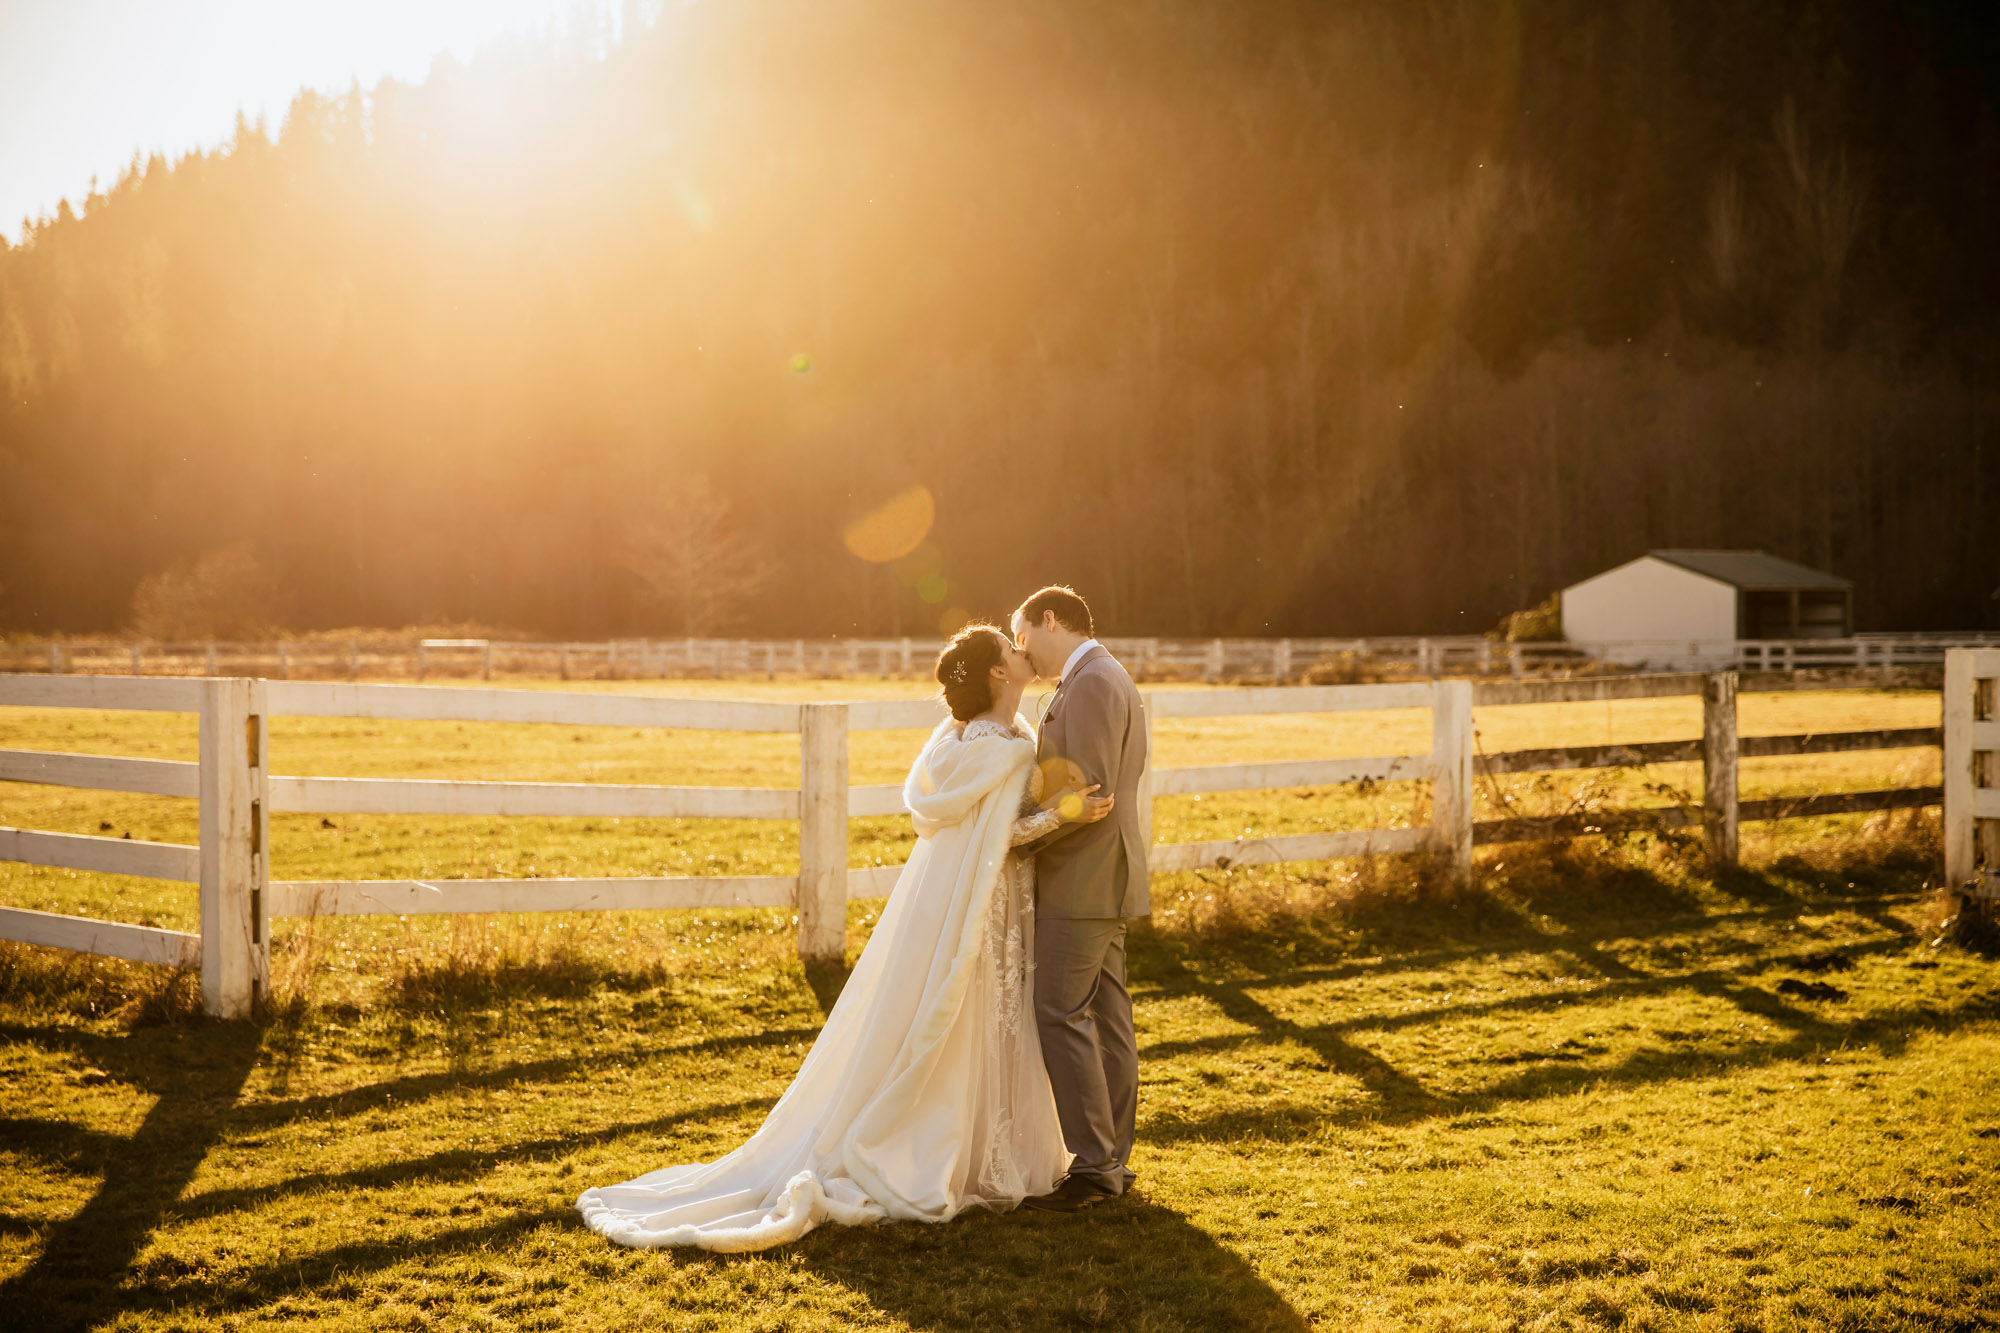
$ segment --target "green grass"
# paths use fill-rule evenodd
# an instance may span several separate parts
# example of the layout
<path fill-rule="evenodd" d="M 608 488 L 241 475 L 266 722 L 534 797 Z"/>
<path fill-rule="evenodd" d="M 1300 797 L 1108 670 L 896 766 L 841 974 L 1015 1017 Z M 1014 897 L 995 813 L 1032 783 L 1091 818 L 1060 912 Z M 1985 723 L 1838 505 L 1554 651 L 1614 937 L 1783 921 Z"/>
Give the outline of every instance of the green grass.
<path fill-rule="evenodd" d="M 1136 1195 L 1079 1217 L 977 1214 L 942 1227 L 827 1228 L 759 1257 L 619 1251 L 580 1226 L 569 1206 L 581 1187 L 727 1151 L 756 1127 L 807 1047 L 840 978 L 800 968 L 781 911 L 296 923 L 276 941 L 277 1006 L 257 1025 L 214 1025 L 187 1018 L 187 984 L 155 969 L 0 945 L 0 1305 L 20 1327 L 884 1328 L 1993 1328 L 2000 1303 L 2000 963 L 1948 940 L 1932 878 L 1934 814 L 1749 825 L 1745 871 L 1714 880 L 1680 839 L 1487 849 L 1471 894 L 1429 891 L 1418 865 L 1381 861 L 1163 877 L 1155 928 L 1134 939 L 1132 967 L 1143 1076 Z M 636 780 L 784 780 L 785 753 L 675 751 L 660 735 L 514 728 L 506 736 L 297 722 L 273 743 L 279 771 L 481 775 Z M 341 816 L 334 831 L 301 820 L 273 839 L 278 875 L 407 873 L 481 846 L 487 826 L 532 825 L 493 855 L 608 872 L 675 862 L 660 828 L 587 821 L 377 821 Z M 1163 763 L 1391 751 L 1408 718 L 1250 729 L 1246 719 L 1162 731 Z M 1693 707 L 1658 703 L 1481 713 L 1490 749 L 1690 735 Z M 183 719 L 108 719 L 19 711 L 0 723 L 0 745 L 187 756 Z M 172 919 L 181 889 L 93 876 L 52 882 L 14 869 L 0 901 Z M 1924 724 L 1936 696 L 1846 696 L 1851 716 L 1791 695 L 1745 699 L 1746 731 Z M 1792 787 L 1924 780 L 1917 752 L 1814 759 Z M 1229 820 L 1359 819 L 1370 811 L 1289 797 L 1247 801 Z M 97 817 L 29 788 L 7 795 L 0 822 L 50 827 Z M 123 809 L 135 836 L 174 836 L 180 801 Z M 1191 800 L 1161 819 L 1163 838 L 1210 836 Z M 735 863 L 781 864 L 788 837 L 768 846 L 715 843 Z M 887 743 L 854 755 L 859 780 L 903 761 Z M 1789 995 L 1784 981 L 1829 981 L 1845 999 Z M 880 904 L 852 905 L 850 959 Z M 1828 951 L 1849 970 L 1808 971 Z"/>

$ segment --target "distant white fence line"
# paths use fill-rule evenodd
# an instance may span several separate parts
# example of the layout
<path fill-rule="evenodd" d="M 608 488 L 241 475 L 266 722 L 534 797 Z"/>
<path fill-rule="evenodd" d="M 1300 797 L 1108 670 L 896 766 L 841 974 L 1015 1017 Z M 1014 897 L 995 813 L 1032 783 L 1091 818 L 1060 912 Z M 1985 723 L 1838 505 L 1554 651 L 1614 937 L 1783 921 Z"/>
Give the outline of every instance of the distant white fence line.
<path fill-rule="evenodd" d="M 633 639 L 570 643 L 472 639 L 377 639 L 145 643 L 110 640 L 66 640 L 0 645 L 0 671 L 209 677 L 240 674 L 278 679 L 490 678 L 512 675 L 553 676 L 564 679 L 649 679 L 715 677 L 927 678 L 943 641 L 927 638 L 814 640 L 702 639 Z M 1480 636 L 1238 639 L 1105 638 L 1106 645 L 1141 680 L 1267 680 L 1273 683 L 1386 676 L 1514 678 L 1610 671 L 1785 671 L 1939 665 L 1951 646 L 2000 646 L 2000 632 L 1859 635 L 1843 639 L 1505 643 Z"/>
<path fill-rule="evenodd" d="M 0 938 L 162 963 L 200 964 L 204 1008 L 222 1016 L 244 1016 L 267 986 L 269 918 L 279 916 L 794 907 L 802 957 L 840 957 L 848 898 L 886 895 L 902 867 L 848 868 L 848 818 L 903 813 L 899 785 L 850 785 L 846 741 L 852 731 L 930 729 L 942 714 L 930 699 L 792 703 L 410 685 L 0 674 L 0 705 L 197 712 L 200 720 L 197 763 L 0 749 L 0 780 L 199 798 L 199 844 L 188 846 L 0 827 L 0 859 L 200 884 L 200 934 L 0 907 Z M 1737 801 L 1739 757 L 1940 745 L 1952 756 L 1980 754 L 1977 783 L 1946 788 L 1947 823 L 1971 810 L 1988 868 L 2000 864 L 1995 830 L 1993 676 L 2000 650 L 1951 655 L 1966 706 L 1947 705 L 1947 737 L 1936 728 L 1738 739 L 1736 673 L 1633 675 L 1562 681 L 1453 681 L 1144 692 L 1149 730 L 1157 719 L 1428 708 L 1432 748 L 1421 754 L 1153 769 L 1141 781 L 1147 843 L 1155 796 L 1422 779 L 1432 787 L 1428 825 L 1151 846 L 1155 873 L 1387 854 L 1432 853 L 1455 880 L 1469 879 L 1474 845 L 1699 825 L 1716 861 L 1734 863 L 1740 821 L 1938 804 L 1937 787 Z M 797 819 L 800 871 L 794 875 L 496 880 L 270 881 L 266 862 L 271 811 L 417 814 Z M 269 774 L 265 763 L 271 715 L 443 720 L 788 733 L 799 735 L 802 783 L 795 789 L 334 778 Z M 1704 697 L 1702 740 L 1475 754 L 1472 707 L 1690 695 Z M 1587 769 L 1699 760 L 1705 775 L 1700 809 L 1670 807 L 1550 817 L 1474 820 L 1474 774 Z M 1971 877 L 1970 862 L 1954 849 L 1952 865 Z"/>

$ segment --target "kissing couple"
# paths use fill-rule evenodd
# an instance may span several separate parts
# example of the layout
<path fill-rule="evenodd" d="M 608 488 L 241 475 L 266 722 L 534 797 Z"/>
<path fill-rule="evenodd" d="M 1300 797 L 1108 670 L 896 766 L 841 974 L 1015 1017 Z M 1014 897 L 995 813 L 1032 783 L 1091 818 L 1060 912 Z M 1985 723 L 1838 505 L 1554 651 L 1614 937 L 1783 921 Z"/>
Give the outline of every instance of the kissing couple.
<path fill-rule="evenodd" d="M 576 1204 L 590 1227 L 623 1246 L 753 1251 L 794 1241 L 825 1220 L 853 1226 L 892 1220 L 945 1222 L 971 1206 L 1078 1211 L 1130 1188 L 1138 1059 L 1124 965 L 1127 921 L 1150 913 L 1138 789 L 1148 756 L 1143 702 L 1126 671 L 1095 639 L 1089 606 L 1069 587 L 1047 587 L 1028 598 L 1012 616 L 1012 637 L 984 623 L 962 629 L 939 656 L 935 673 L 952 716 L 937 727 L 912 766 L 902 793 L 919 839 L 865 948 L 792 1083 L 748 1142 L 714 1162 L 671 1166 L 582 1193 Z M 1037 677 L 1057 680 L 1038 732 L 1018 712 L 1025 685 Z"/>

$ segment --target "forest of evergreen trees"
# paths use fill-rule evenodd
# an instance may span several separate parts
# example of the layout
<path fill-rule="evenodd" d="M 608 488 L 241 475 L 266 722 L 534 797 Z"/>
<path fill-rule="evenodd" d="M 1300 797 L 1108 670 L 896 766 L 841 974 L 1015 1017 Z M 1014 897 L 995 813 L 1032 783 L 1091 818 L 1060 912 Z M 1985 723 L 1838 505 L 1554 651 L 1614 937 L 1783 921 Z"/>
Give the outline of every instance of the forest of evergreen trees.
<path fill-rule="evenodd" d="M 0 249 L 0 630 L 46 634 L 170 624 L 174 587 L 208 579 L 214 629 L 475 622 L 531 634 L 930 634 L 950 615 L 1001 613 L 1039 582 L 1075 581 L 1118 634 L 1469 633 L 1646 547 L 1760 547 L 1854 578 L 1861 629 L 2000 627 L 2000 53 L 1976 6 L 1937 0 L 1409 0 L 1405 3 L 943 0 L 705 0 L 439 65 L 425 81 L 298 97 L 279 126 L 243 124 L 222 149 L 147 161 Z M 898 559 L 860 560 L 842 539 L 856 519 L 920 486 L 935 500 L 928 538 Z"/>

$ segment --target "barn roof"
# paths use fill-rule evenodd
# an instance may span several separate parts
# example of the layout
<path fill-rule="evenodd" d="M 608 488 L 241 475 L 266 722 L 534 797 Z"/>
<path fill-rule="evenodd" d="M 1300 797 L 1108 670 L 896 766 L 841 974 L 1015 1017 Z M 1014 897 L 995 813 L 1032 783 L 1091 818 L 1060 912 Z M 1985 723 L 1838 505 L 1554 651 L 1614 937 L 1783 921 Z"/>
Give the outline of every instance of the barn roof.
<path fill-rule="evenodd" d="M 1649 556 L 1744 589 L 1847 589 L 1853 586 L 1851 581 L 1759 551 L 1665 549 L 1648 551 Z"/>

